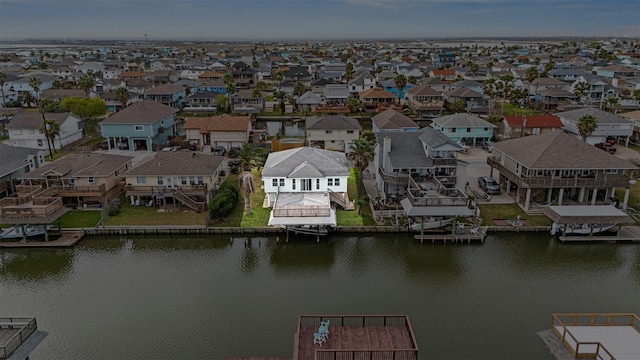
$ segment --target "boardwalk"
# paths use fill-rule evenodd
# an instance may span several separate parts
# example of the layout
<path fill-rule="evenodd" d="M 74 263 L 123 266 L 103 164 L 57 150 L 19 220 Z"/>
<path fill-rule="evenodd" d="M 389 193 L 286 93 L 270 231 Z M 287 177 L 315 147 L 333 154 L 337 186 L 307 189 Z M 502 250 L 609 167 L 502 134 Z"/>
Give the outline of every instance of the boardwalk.
<path fill-rule="evenodd" d="M 85 234 L 85 231 L 63 231 L 60 236 L 60 237 L 54 240 L 46 241 L 29 241 L 24 242 L 22 241 L 0 242 L 0 247 L 7 248 L 36 248 L 59 247 L 70 247 L 74 246 L 77 242 L 81 240 Z"/>

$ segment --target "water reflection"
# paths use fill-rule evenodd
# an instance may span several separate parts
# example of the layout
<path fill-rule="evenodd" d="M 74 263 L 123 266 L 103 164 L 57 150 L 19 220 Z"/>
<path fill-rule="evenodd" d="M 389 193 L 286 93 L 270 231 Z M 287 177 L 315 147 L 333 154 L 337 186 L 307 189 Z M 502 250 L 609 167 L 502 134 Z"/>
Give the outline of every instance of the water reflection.
<path fill-rule="evenodd" d="M 259 256 L 258 251 L 265 246 L 268 240 L 267 238 L 246 238 L 242 239 L 237 239 L 242 242 L 244 247 L 242 251 L 240 266 L 241 271 L 246 274 L 250 274 L 255 271 L 259 263 Z"/>
<path fill-rule="evenodd" d="M 228 250 L 232 245 L 234 241 L 242 241 L 242 238 L 232 238 L 191 235 L 182 235 L 178 236 L 156 236 L 136 237 L 130 238 L 132 249 L 134 251 L 190 251 L 207 249 L 220 250 Z"/>
<path fill-rule="evenodd" d="M 426 279 L 430 283 L 437 285 L 457 286 L 461 285 L 464 274 L 464 267 L 459 261 L 458 257 L 460 253 L 460 247 L 452 244 L 444 245 L 424 245 L 409 243 L 404 253 L 403 257 L 407 271 L 408 279 L 419 283 L 424 284 Z M 475 246 L 473 245 L 464 245 L 467 246 Z"/>
<path fill-rule="evenodd" d="M 288 273 L 297 272 L 329 272 L 334 265 L 335 261 L 335 240 L 317 243 L 315 239 L 303 239 L 301 238 L 294 243 L 280 243 L 270 242 L 268 248 L 270 255 L 270 262 L 273 268 L 276 272 L 285 271 Z"/>
<path fill-rule="evenodd" d="M 305 136 L 305 122 L 303 121 L 296 122 L 288 121 L 257 121 L 254 125 L 256 129 L 261 129 L 266 128 L 268 135 L 273 136 L 279 134 L 282 136 Z"/>
<path fill-rule="evenodd" d="M 65 250 L 49 249 L 44 250 L 36 249 L 22 249 L 18 250 L 2 250 L 0 253 L 0 278 L 18 281 L 38 281 L 60 279 L 66 278 L 71 271 L 73 265 L 74 255 L 73 250 L 63 249 Z"/>

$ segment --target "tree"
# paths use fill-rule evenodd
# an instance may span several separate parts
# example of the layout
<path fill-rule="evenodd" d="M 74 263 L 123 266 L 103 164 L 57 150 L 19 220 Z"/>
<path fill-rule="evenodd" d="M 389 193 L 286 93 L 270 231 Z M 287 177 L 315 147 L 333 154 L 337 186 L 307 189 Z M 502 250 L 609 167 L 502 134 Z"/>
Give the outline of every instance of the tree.
<path fill-rule="evenodd" d="M 216 105 L 219 111 L 226 112 L 228 108 L 229 104 L 229 98 L 226 96 L 222 94 L 216 96 Z"/>
<path fill-rule="evenodd" d="M 191 87 L 189 85 L 185 84 L 183 84 L 182 87 L 184 88 L 186 97 L 188 97 L 191 93 Z"/>
<path fill-rule="evenodd" d="M 251 210 L 251 195 L 255 190 L 254 180 L 252 175 L 250 171 L 243 171 L 238 178 L 238 184 L 239 188 L 242 192 L 244 197 L 245 209 L 245 214 L 250 216 Z"/>
<path fill-rule="evenodd" d="M 348 100 L 347 104 L 349 108 L 351 113 L 359 112 L 361 104 L 360 100 L 356 99 L 357 98 L 349 97 Z"/>
<path fill-rule="evenodd" d="M 345 72 L 344 76 L 346 83 L 350 83 L 348 82 L 352 79 L 354 74 L 354 70 L 353 63 L 349 62 L 348 61 L 345 67 Z"/>
<path fill-rule="evenodd" d="M 286 109 L 286 100 L 288 96 L 288 94 L 284 91 L 280 90 L 278 91 L 277 91 L 273 94 L 274 98 L 278 100 L 281 112 L 281 114 L 284 114 Z"/>
<path fill-rule="evenodd" d="M 258 99 L 262 98 L 262 94 L 260 90 L 256 87 L 255 87 L 252 89 L 251 96 L 253 99 Z"/>
<path fill-rule="evenodd" d="M 485 94 L 489 96 L 489 115 L 491 115 L 491 105 L 496 93 L 496 79 L 494 78 L 489 78 L 482 83 L 483 85 L 483 90 Z"/>
<path fill-rule="evenodd" d="M 25 92 L 20 95 L 20 102 L 25 106 L 29 108 L 30 108 L 32 103 L 37 103 L 36 100 L 36 98 L 30 93 L 32 92 Z"/>
<path fill-rule="evenodd" d="M 369 164 L 374 158 L 375 152 L 373 143 L 370 142 L 361 136 L 349 145 L 349 151 L 347 154 L 347 159 L 354 162 L 354 166 L 359 172 L 358 191 L 360 195 L 365 193 L 363 179 L 363 174 L 369 165 Z"/>
<path fill-rule="evenodd" d="M 252 144 L 244 144 L 238 153 L 238 160 L 240 160 L 242 170 L 250 172 L 253 167 L 256 167 L 257 163 L 257 147 Z"/>
<path fill-rule="evenodd" d="M 40 87 L 42 83 L 42 80 L 36 77 L 31 77 L 28 82 L 29 85 L 34 91 L 36 107 L 38 105 L 39 97 L 39 93 Z"/>
<path fill-rule="evenodd" d="M 294 94 L 298 96 L 302 95 L 304 93 L 305 89 L 305 88 L 304 84 L 300 81 L 296 81 L 294 84 Z"/>
<path fill-rule="evenodd" d="M 396 88 L 398 91 L 398 97 L 399 99 L 404 97 L 404 95 L 403 90 L 406 85 L 407 81 L 405 76 L 401 74 L 400 74 L 396 76 L 394 80 Z"/>
<path fill-rule="evenodd" d="M 574 87 L 574 91 L 575 95 L 579 97 L 579 101 L 583 102 L 590 89 L 591 86 L 585 81 L 579 81 Z"/>
<path fill-rule="evenodd" d="M 52 83 L 52 88 L 55 89 L 62 89 L 63 85 L 61 81 L 56 79 Z"/>
<path fill-rule="evenodd" d="M 614 97 L 610 97 L 605 99 L 602 101 L 602 106 L 604 110 L 614 113 L 616 113 L 619 106 L 620 106 L 618 98 Z"/>
<path fill-rule="evenodd" d="M 5 96 L 4 89 L 3 87 L 6 81 L 6 75 L 4 72 L 0 72 L 0 89 L 2 96 L 2 104 L 4 108 L 5 102 Z"/>
<path fill-rule="evenodd" d="M 78 87 L 84 91 L 87 96 L 89 96 L 89 94 L 94 87 L 95 85 L 95 79 L 91 76 L 87 75 L 83 75 L 78 81 Z"/>
<path fill-rule="evenodd" d="M 408 82 L 414 85 L 416 85 L 418 80 L 415 76 L 409 76 L 407 79 Z"/>
<path fill-rule="evenodd" d="M 456 113 L 464 111 L 466 106 L 464 100 L 460 99 L 457 99 L 453 102 L 452 107 L 452 111 L 453 109 Z"/>
<path fill-rule="evenodd" d="M 255 88 L 262 92 L 263 91 L 267 90 L 268 86 L 266 82 L 264 81 L 258 81 L 255 86 Z"/>
<path fill-rule="evenodd" d="M 121 108 L 121 109 L 125 109 L 127 106 L 128 102 L 131 98 L 131 94 L 127 88 L 125 87 L 120 87 L 115 90 L 115 96 L 116 100 L 120 102 Z"/>
<path fill-rule="evenodd" d="M 47 137 L 48 146 L 52 147 L 54 152 L 56 151 L 55 146 L 55 138 L 60 135 L 60 124 L 56 121 L 52 119 L 46 119 L 39 129 L 40 133 L 45 135 L 46 139 Z"/>
<path fill-rule="evenodd" d="M 593 115 L 589 114 L 585 114 L 579 118 L 576 124 L 576 127 L 584 142 L 588 137 L 596 130 L 598 126 L 597 119 Z"/>
<path fill-rule="evenodd" d="M 70 98 L 68 97 L 61 100 L 60 107 L 66 111 L 69 111 L 78 116 L 85 122 L 90 119 L 105 115 L 107 112 L 107 106 L 103 99 L 95 98 Z"/>

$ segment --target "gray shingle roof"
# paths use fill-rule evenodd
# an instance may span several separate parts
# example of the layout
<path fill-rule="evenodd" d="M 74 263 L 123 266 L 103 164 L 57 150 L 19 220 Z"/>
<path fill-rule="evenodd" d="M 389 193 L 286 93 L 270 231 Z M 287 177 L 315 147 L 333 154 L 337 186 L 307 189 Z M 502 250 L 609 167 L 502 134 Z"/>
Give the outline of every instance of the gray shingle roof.
<path fill-rule="evenodd" d="M 38 130 L 43 124 L 43 119 L 41 113 L 28 113 L 23 112 L 16 114 L 6 126 L 7 129 L 33 129 Z M 58 124 L 62 125 L 66 119 L 70 116 L 76 116 L 71 113 L 45 113 L 44 115 L 47 120 L 55 120 Z"/>
<path fill-rule="evenodd" d="M 27 157 L 36 155 L 43 150 L 11 146 L 1 143 L 0 144 L 0 178 L 21 168 L 25 168 L 27 165 L 26 161 Z"/>
<path fill-rule="evenodd" d="M 222 163 L 224 157 L 203 153 L 176 151 L 178 152 L 156 152 L 154 158 L 126 172 L 124 176 L 167 176 L 171 175 L 180 176 L 211 176 Z"/>
<path fill-rule="evenodd" d="M 420 130 L 420 140 L 431 149 L 436 149 L 444 145 L 448 145 L 453 147 L 459 150 L 462 150 L 462 147 L 456 143 L 439 130 L 430 127 L 426 127 Z"/>
<path fill-rule="evenodd" d="M 371 119 L 378 129 L 391 129 L 414 128 L 420 128 L 417 124 L 407 116 L 389 108 L 383 112 L 372 117 Z"/>
<path fill-rule="evenodd" d="M 449 115 L 433 119 L 433 123 L 437 124 L 444 128 L 461 127 L 482 127 L 495 128 L 494 125 L 486 121 L 475 115 L 470 114 L 466 113 L 458 113 Z"/>
<path fill-rule="evenodd" d="M 316 117 L 312 118 L 308 118 L 307 129 L 317 130 L 318 129 L 329 129 L 331 130 L 336 129 L 358 130 L 362 129 L 362 128 L 357 119 L 352 118 L 341 115 L 333 115 L 329 116 L 325 116 L 319 119 Z"/>
<path fill-rule="evenodd" d="M 131 105 L 102 121 L 103 124 L 152 124 L 159 121 L 164 118 L 177 112 L 179 110 L 151 100 L 144 100 Z"/>
<path fill-rule="evenodd" d="M 432 167 L 432 163 L 426 155 L 423 143 L 420 138 L 422 131 L 416 132 L 399 132 L 377 133 L 376 136 L 377 143 L 379 144 L 379 150 L 381 153 L 385 137 L 389 137 L 391 141 L 391 149 L 389 156 L 391 162 L 391 166 L 395 169 L 424 168 Z M 383 161 L 383 155 L 378 158 Z M 380 166 L 383 164 L 376 164 Z"/>
<path fill-rule="evenodd" d="M 590 107 L 588 108 L 582 108 L 574 110 L 557 113 L 556 114 L 558 117 L 571 120 L 576 122 L 583 116 L 587 114 L 594 116 L 599 124 L 602 123 L 628 123 L 633 122 L 620 116 L 599 109 Z"/>
<path fill-rule="evenodd" d="M 263 177 L 312 177 L 343 176 L 349 175 L 349 167 L 344 153 L 308 147 L 300 147 L 292 149 L 280 151 L 269 154 L 264 166 L 262 174 Z"/>
<path fill-rule="evenodd" d="M 492 144 L 493 147 L 508 156 L 530 169 L 635 169 L 638 168 L 626 160 L 621 159 L 586 143 L 572 135 L 559 131 L 507 140 Z"/>

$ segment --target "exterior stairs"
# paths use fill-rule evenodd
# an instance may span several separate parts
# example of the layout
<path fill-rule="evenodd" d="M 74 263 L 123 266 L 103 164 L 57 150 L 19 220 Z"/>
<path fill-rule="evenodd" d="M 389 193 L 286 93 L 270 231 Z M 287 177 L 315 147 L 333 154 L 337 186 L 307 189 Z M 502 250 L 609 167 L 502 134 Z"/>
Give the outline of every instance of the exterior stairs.
<path fill-rule="evenodd" d="M 334 202 L 345 210 L 355 210 L 355 208 L 354 204 L 350 201 L 347 193 L 338 193 L 331 191 L 329 191 L 330 199 L 330 201 Z"/>
<path fill-rule="evenodd" d="M 176 199 L 186 206 L 193 210 L 197 212 L 202 212 L 205 208 L 205 204 L 202 202 L 198 202 L 194 200 L 193 199 L 182 192 L 178 190 L 174 190 L 174 198 Z"/>

